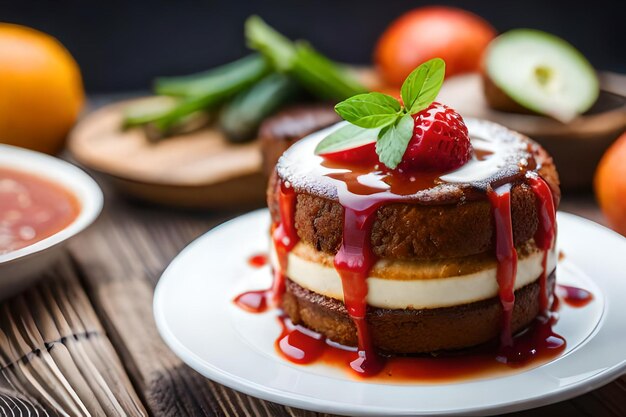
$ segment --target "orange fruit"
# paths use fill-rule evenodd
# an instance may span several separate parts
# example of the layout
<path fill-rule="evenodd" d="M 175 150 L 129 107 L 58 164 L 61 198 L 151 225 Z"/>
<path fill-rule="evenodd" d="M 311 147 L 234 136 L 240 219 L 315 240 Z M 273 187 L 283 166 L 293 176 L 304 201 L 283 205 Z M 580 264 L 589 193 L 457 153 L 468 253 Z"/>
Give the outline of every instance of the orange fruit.
<path fill-rule="evenodd" d="M 74 123 L 84 103 L 84 94 L 79 67 L 70 54 L 55 38 L 33 29 L 17 25 L 0 23 L 0 142 L 48 153 L 55 153 L 61 149 L 66 135 Z"/>
<path fill-rule="evenodd" d="M 607 219 L 609 226 L 626 237 L 626 133 L 623 133 L 611 147 L 606 151 L 599 164 L 595 176 L 594 185 L 597 199 L 602 210 Z"/>
<path fill-rule="evenodd" d="M 446 75 L 449 76 L 466 72 L 476 71 L 480 68 L 482 54 L 489 43 L 496 35 L 495 29 L 483 19 L 472 13 L 461 9 L 441 6 L 429 6 L 415 9 L 404 14 L 394 21 L 381 36 L 374 51 L 374 60 L 385 81 L 393 85 L 400 85 L 412 70 L 427 60 L 437 57 L 446 60 Z"/>

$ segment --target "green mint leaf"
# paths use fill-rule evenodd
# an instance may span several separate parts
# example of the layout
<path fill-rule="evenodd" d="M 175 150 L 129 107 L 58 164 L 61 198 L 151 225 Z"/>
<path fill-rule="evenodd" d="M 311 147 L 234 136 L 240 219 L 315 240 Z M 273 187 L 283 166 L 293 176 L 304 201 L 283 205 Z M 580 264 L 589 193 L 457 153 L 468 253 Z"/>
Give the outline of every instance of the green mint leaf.
<path fill-rule="evenodd" d="M 336 130 L 322 140 L 317 146 L 315 150 L 315 155 L 326 154 L 336 152 L 350 148 L 355 148 L 366 144 L 375 142 L 377 139 L 379 134 L 380 128 L 365 129 L 351 124 L 348 124 Z"/>
<path fill-rule="evenodd" d="M 360 127 L 367 128 L 372 128 L 383 127 L 395 123 L 401 110 L 400 103 L 394 97 L 384 94 L 376 92 L 359 94 L 341 102 L 335 106 L 335 111 L 345 120 Z"/>
<path fill-rule="evenodd" d="M 395 169 L 401 161 L 413 134 L 414 120 L 410 114 L 406 114 L 400 118 L 398 122 L 385 128 L 380 132 L 380 136 L 376 143 L 376 153 L 378 154 L 380 161 L 390 169 Z"/>
<path fill-rule="evenodd" d="M 401 96 L 405 107 L 409 114 L 414 114 L 428 107 L 435 99 L 443 83 L 445 74 L 445 62 L 440 58 L 434 58 L 422 64 L 410 73 L 404 82 L 401 88 Z"/>

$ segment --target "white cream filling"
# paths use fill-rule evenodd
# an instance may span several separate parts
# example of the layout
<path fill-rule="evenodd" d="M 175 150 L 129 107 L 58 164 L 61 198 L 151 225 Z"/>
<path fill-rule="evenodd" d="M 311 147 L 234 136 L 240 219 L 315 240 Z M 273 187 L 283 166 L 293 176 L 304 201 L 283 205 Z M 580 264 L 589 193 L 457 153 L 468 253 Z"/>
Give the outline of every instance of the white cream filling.
<path fill-rule="evenodd" d="M 497 268 L 495 264 L 485 269 L 470 274 L 443 278 L 404 280 L 374 277 L 367 277 L 368 289 L 367 304 L 376 307 L 394 309 L 412 308 L 416 309 L 446 307 L 465 304 L 495 297 L 498 293 Z M 297 284 L 311 291 L 339 300 L 343 300 L 343 292 L 341 278 L 333 267 L 305 259 L 292 252 L 288 256 L 287 276 Z M 537 251 L 518 261 L 515 289 L 521 288 L 537 280 L 542 273 L 543 252 Z M 557 261 L 556 251 L 553 249 L 548 252 L 547 267 L 548 274 L 555 269 Z M 272 247 L 272 264 L 277 265 L 276 255 Z"/>

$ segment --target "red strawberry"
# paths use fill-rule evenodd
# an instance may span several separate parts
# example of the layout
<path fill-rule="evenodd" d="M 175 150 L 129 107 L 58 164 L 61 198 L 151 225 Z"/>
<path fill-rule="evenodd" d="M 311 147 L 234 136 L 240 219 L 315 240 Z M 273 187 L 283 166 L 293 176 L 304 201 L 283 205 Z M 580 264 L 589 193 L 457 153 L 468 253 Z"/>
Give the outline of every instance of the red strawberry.
<path fill-rule="evenodd" d="M 453 170 L 463 165 L 472 157 L 472 147 L 469 136 L 468 130 L 461 116 L 455 110 L 434 101 L 429 107 L 413 115 L 415 122 L 413 136 L 409 143 L 402 160 L 397 169 L 403 171 L 436 171 L 443 172 Z"/>
<path fill-rule="evenodd" d="M 325 153 L 321 154 L 325 159 L 337 162 L 360 164 L 366 165 L 379 163 L 378 156 L 375 149 L 375 142 L 371 142 L 354 148 L 348 148 L 329 153 Z"/>

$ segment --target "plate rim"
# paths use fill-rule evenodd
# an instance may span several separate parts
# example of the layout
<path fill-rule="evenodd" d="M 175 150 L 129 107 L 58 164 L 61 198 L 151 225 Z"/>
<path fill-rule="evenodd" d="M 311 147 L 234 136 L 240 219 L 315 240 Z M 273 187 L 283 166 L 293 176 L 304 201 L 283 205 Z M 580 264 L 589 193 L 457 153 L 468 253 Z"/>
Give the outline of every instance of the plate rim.
<path fill-rule="evenodd" d="M 265 209 L 258 209 L 236 217 L 218 225 L 203 234 L 184 247 L 163 272 L 155 289 L 153 301 L 153 313 L 158 331 L 168 347 L 186 364 L 206 378 L 240 392 L 257 398 L 307 410 L 344 415 L 361 415 L 365 416 L 384 415 L 408 416 L 413 415 L 486 415 L 519 411 L 544 406 L 576 397 L 605 385 L 626 372 L 626 356 L 622 361 L 603 369 L 584 379 L 570 383 L 548 393 L 542 393 L 507 403 L 453 410 L 424 411 L 403 409 L 393 409 L 355 403 L 339 402 L 320 399 L 300 393 L 286 393 L 282 390 L 262 385 L 239 376 L 223 371 L 217 366 L 204 361 L 176 338 L 166 323 L 164 310 L 159 307 L 163 299 L 163 279 L 173 266 L 179 261 L 182 254 L 193 249 L 193 246 L 213 232 L 223 228 L 243 218 L 258 216 L 269 211 Z M 626 238 L 604 226 L 582 217 L 569 213 L 560 211 L 558 215 L 568 217 L 572 220 L 584 222 L 603 232 L 608 232 L 626 243 Z M 589 336 L 591 340 L 600 329 L 603 319 L 601 319 L 596 328 Z M 511 376 L 522 375 L 523 372 Z"/>

